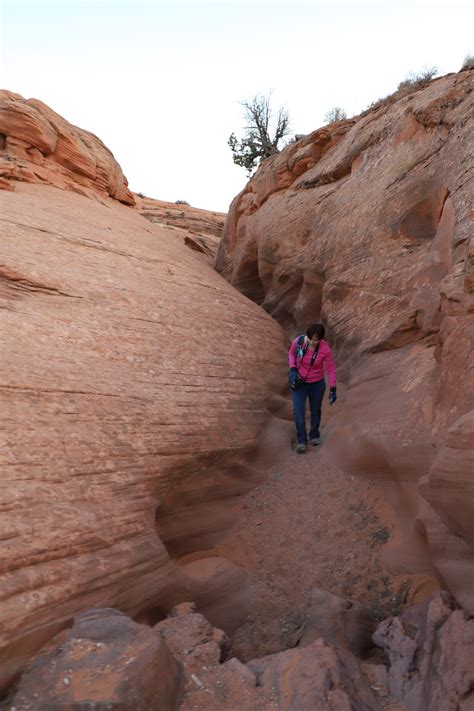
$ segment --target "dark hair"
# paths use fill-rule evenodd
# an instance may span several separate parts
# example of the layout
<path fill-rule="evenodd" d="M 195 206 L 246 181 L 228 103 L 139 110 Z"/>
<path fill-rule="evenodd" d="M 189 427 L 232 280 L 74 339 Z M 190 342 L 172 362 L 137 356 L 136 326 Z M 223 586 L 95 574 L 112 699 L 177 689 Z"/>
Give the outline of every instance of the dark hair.
<path fill-rule="evenodd" d="M 309 339 L 314 338 L 312 337 L 316 335 L 321 341 L 324 337 L 325 333 L 325 329 L 323 325 L 318 323 L 317 324 L 313 324 L 308 327 L 307 332 L 307 336 Z"/>

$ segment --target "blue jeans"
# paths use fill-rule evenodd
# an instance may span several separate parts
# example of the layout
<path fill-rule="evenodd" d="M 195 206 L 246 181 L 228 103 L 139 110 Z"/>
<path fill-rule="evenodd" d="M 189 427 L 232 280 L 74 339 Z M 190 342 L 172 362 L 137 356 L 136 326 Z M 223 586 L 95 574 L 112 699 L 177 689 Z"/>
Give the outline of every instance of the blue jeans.
<path fill-rule="evenodd" d="M 310 440 L 319 437 L 319 428 L 321 416 L 321 406 L 326 386 L 324 379 L 319 381 L 310 383 L 302 383 L 298 389 L 291 391 L 294 419 L 296 427 L 298 444 L 307 444 L 308 440 L 305 415 L 306 405 L 306 399 L 309 399 L 311 419 L 311 427 L 309 436 Z"/>

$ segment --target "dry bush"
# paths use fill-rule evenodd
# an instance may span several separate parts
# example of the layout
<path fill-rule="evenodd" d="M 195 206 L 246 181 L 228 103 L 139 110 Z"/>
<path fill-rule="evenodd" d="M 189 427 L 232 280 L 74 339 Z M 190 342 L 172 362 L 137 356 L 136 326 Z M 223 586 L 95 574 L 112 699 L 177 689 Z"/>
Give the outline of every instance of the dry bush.
<path fill-rule="evenodd" d="M 464 70 L 474 68 L 474 56 L 472 55 L 466 55 L 464 59 L 463 64 L 460 70 Z"/>
<path fill-rule="evenodd" d="M 425 68 L 417 74 L 410 73 L 407 78 L 403 81 L 399 83 L 397 90 L 408 89 L 416 89 L 424 87 L 427 84 L 438 74 L 438 70 L 435 66 L 430 68 Z"/>
<path fill-rule="evenodd" d="M 271 108 L 271 91 L 268 96 L 256 95 L 252 99 L 240 102 L 244 110 L 246 123 L 244 136 L 240 142 L 234 133 L 229 136 L 228 143 L 233 155 L 233 162 L 246 170 L 248 178 L 250 177 L 261 161 L 280 152 L 283 139 L 290 133 L 290 123 L 288 111 L 285 107 L 280 107 L 276 116 Z"/>
<path fill-rule="evenodd" d="M 337 106 L 332 108 L 325 114 L 324 118 L 324 122 L 329 124 L 346 119 L 347 117 L 347 112 L 341 107 Z"/>

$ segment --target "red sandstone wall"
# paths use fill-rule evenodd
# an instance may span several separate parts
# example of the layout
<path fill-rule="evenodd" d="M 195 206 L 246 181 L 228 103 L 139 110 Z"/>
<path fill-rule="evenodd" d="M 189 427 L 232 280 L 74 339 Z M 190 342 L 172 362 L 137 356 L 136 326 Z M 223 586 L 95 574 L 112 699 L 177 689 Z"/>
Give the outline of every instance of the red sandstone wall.
<path fill-rule="evenodd" d="M 358 474 L 385 479 L 387 491 L 401 516 L 404 544 L 391 558 L 404 569 L 431 571 L 431 565 L 464 606 L 474 612 L 474 540 L 473 417 L 474 388 L 473 257 L 473 160 L 474 72 L 469 70 L 432 81 L 425 89 L 393 98 L 358 117 L 316 131 L 264 162 L 231 207 L 215 266 L 234 285 L 257 302 L 293 335 L 311 321 L 324 320 L 337 356 L 340 381 L 348 388 L 344 400 L 339 402 L 326 433 L 326 443 L 337 463 Z"/>

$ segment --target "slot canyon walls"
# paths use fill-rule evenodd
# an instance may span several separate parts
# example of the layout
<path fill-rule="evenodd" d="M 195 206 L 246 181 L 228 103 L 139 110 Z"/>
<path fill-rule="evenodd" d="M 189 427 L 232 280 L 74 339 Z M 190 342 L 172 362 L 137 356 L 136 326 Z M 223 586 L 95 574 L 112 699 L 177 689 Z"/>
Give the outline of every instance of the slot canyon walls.
<path fill-rule="evenodd" d="M 404 540 L 391 554 L 402 570 L 435 571 L 465 609 L 474 614 L 474 476 L 474 395 L 473 158 L 474 72 L 469 70 L 437 79 L 421 90 L 395 94 L 355 118 L 324 127 L 287 146 L 279 155 L 265 160 L 230 208 L 215 266 L 233 284 L 277 319 L 291 336 L 321 318 L 326 323 L 339 365 L 339 378 L 347 389 L 326 431 L 326 444 L 336 462 L 350 472 L 385 480 L 387 492 L 399 514 Z"/>
<path fill-rule="evenodd" d="M 151 613 L 158 619 L 174 604 L 194 597 L 194 586 L 206 583 L 176 566 L 172 558 L 211 546 L 232 519 L 232 496 L 252 486 L 258 474 L 254 467 L 259 447 L 276 420 L 270 414 L 286 381 L 286 339 L 277 323 L 223 280 L 206 261 L 207 256 L 184 245 L 182 237 L 141 217 L 118 164 L 99 140 L 62 119 L 42 103 L 4 91 L 0 108 L 2 262 L 0 272 L 2 349 L 0 362 L 1 434 L 1 588 L 0 687 L 6 688 L 34 653 L 80 611 L 90 607 L 115 607 L 130 615 Z M 224 579 L 223 563 L 217 561 L 217 573 Z"/>

